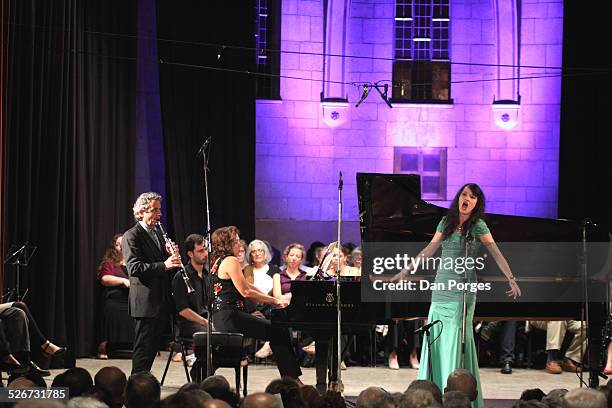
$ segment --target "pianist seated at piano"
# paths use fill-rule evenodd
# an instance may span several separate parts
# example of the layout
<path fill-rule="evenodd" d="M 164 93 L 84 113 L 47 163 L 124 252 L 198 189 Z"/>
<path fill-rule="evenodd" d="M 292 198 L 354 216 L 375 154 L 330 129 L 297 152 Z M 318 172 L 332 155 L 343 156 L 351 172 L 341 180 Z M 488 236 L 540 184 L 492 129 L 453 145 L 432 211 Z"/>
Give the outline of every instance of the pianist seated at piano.
<path fill-rule="evenodd" d="M 436 339 L 429 348 L 427 342 L 423 343 L 420 359 L 421 363 L 417 378 L 423 380 L 431 379 L 441 389 L 445 389 L 448 376 L 458 367 L 462 367 L 470 371 L 477 381 L 478 397 L 471 406 L 475 408 L 483 407 L 483 403 L 477 355 L 472 330 L 465 330 L 465 354 L 461 354 L 461 338 L 463 307 L 463 292 L 455 289 L 433 291 L 427 322 L 442 322 L 434 325 L 430 328 L 431 338 Z M 485 195 L 477 184 L 470 183 L 461 187 L 455 196 L 445 217 L 440 221 L 430 242 L 416 257 L 431 258 L 442 245 L 441 258 L 476 257 L 481 245 L 485 245 L 508 281 L 509 289 L 506 293 L 515 298 L 522 294 L 507 262 L 497 247 L 491 233 L 482 217 L 485 211 Z M 444 284 L 457 279 L 458 273 L 449 265 L 442 263 L 436 272 L 435 282 Z M 476 297 L 475 293 L 467 293 L 466 327 L 472 328 Z M 464 271 L 464 278 L 469 282 L 476 282 L 476 274 L 474 270 Z M 399 273 L 394 279 L 402 279 L 415 268 L 411 263 L 408 269 Z M 427 365 L 430 357 L 432 365 L 431 373 Z M 464 357 L 463 365 L 459 360 Z"/>
<path fill-rule="evenodd" d="M 257 303 L 262 303 L 282 308 L 288 305 L 287 300 L 280 300 L 268 295 L 259 289 L 253 284 L 248 282 L 237 259 L 234 255 L 237 251 L 240 244 L 239 230 L 233 225 L 215 230 L 212 235 L 212 264 L 210 278 L 210 283 L 213 289 L 212 309 L 213 313 L 213 324 L 216 329 L 223 332 L 241 333 L 246 337 L 263 340 L 269 340 L 281 376 L 288 376 L 295 379 L 301 384 L 299 377 L 302 373 L 290 342 L 289 332 L 283 328 L 273 328 L 269 320 L 256 317 L 246 311 L 245 299 L 249 299 Z"/>

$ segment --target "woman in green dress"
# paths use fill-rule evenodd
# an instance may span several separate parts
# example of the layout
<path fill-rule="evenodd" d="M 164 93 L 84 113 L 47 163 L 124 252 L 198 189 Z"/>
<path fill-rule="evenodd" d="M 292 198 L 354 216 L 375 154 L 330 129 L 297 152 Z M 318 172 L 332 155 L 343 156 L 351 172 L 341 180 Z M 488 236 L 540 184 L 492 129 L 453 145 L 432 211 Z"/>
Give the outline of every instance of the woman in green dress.
<path fill-rule="evenodd" d="M 485 245 L 508 280 L 510 289 L 505 293 L 515 298 L 521 295 L 521 291 L 505 259 L 497 247 L 486 224 L 482 219 L 485 206 L 485 196 L 478 185 L 470 183 L 463 186 L 456 195 L 446 215 L 437 226 L 436 232 L 430 243 L 419 255 L 426 259 L 434 255 L 439 247 L 442 246 L 440 266 L 437 270 L 435 281 L 437 290 L 432 290 L 432 299 L 427 322 L 441 321 L 430 329 L 431 351 L 425 341 L 422 348 L 418 379 L 432 380 L 444 393 L 448 376 L 457 368 L 465 368 L 473 374 L 477 382 L 478 396 L 471 406 L 478 408 L 483 407 L 483 403 L 476 352 L 473 335 L 472 325 L 476 296 L 476 292 L 466 291 L 465 359 L 462 363 L 461 343 L 463 304 L 463 291 L 451 285 L 451 281 L 458 282 L 476 283 L 477 262 L 471 271 L 466 267 L 460 267 L 463 263 L 455 262 L 459 259 L 475 259 L 480 246 Z M 427 364 L 431 352 L 432 369 L 431 374 Z"/>

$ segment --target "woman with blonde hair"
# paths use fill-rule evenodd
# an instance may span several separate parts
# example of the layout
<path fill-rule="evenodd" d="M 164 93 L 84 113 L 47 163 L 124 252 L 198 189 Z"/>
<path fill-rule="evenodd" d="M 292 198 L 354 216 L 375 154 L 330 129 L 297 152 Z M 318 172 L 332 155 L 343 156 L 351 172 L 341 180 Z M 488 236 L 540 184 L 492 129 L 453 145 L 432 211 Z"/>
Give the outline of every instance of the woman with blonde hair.
<path fill-rule="evenodd" d="M 285 263 L 285 267 L 277 273 L 273 274 L 273 296 L 278 299 L 284 299 L 290 302 L 291 298 L 291 282 L 297 280 L 306 280 L 307 274 L 300 269 L 305 253 L 304 246 L 298 243 L 292 243 L 287 246 L 283 252 L 283 259 Z"/>

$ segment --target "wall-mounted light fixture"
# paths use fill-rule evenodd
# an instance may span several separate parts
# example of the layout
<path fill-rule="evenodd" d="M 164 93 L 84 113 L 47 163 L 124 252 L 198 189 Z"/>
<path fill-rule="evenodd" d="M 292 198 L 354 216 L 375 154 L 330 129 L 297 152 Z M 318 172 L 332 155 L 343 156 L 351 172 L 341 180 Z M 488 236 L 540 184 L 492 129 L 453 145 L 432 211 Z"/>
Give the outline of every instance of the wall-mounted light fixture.
<path fill-rule="evenodd" d="M 337 127 L 345 123 L 348 119 L 350 115 L 350 110 L 348 102 L 321 102 L 322 112 L 323 117 L 322 118 L 324 123 L 331 127 Z"/>
<path fill-rule="evenodd" d="M 507 100 L 503 100 L 493 101 L 492 108 L 493 119 L 497 126 L 505 130 L 513 129 L 518 124 L 520 108 L 520 96 L 519 101 Z"/>

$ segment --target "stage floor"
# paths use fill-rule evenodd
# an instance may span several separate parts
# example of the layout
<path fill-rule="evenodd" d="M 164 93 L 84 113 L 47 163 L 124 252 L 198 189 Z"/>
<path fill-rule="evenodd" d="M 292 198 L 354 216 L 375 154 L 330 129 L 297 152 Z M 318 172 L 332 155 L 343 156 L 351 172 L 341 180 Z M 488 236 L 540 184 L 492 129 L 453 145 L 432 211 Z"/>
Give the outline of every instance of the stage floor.
<path fill-rule="evenodd" d="M 519 398 L 522 391 L 529 388 L 540 388 L 546 393 L 555 388 L 565 388 L 570 389 L 579 387 L 580 382 L 575 374 L 565 372 L 559 375 L 549 374 L 542 370 L 517 369 L 510 375 L 501 374 L 497 368 L 481 368 L 480 373 L 484 396 L 487 401 L 486 407 L 511 407 L 511 401 L 498 401 L 502 400 L 515 400 Z M 408 368 L 403 368 L 399 370 L 391 370 L 385 367 L 349 367 L 347 371 L 342 371 L 342 379 L 345 386 L 345 396 L 356 396 L 362 389 L 373 385 L 382 387 L 391 392 L 403 392 L 411 381 L 416 378 L 417 370 Z M 249 365 L 248 386 L 249 393 L 263 391 L 268 383 L 279 376 L 276 366 L 272 364 L 266 365 Z M 131 361 L 126 359 L 102 360 L 84 358 L 77 360 L 77 366 L 87 369 L 93 377 L 100 368 L 106 366 L 117 366 L 129 375 L 131 367 Z M 173 393 L 186 381 L 184 372 L 181 363 L 171 362 L 169 372 L 162 390 L 163 396 Z M 163 351 L 155 361 L 152 371 L 155 376 L 161 380 L 168 353 Z M 314 368 L 302 368 L 304 374 L 301 378 L 304 383 L 315 385 L 315 373 Z M 233 387 L 234 381 L 234 370 L 222 368 L 216 372 L 227 377 Z M 47 384 L 51 384 L 53 377 L 65 370 L 52 370 L 52 376 L 47 378 Z M 585 383 L 587 378 L 585 373 Z"/>

